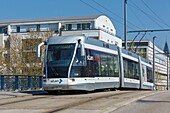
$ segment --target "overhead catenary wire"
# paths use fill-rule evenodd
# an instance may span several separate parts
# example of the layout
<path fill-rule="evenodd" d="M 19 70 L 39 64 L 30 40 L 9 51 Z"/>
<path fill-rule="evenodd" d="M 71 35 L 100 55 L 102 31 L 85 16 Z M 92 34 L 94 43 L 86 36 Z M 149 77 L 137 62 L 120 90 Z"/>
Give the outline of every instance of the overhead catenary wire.
<path fill-rule="evenodd" d="M 129 10 L 133 13 L 136 18 L 140 23 L 142 27 L 146 28 L 146 27 L 143 23 L 139 17 L 139 15 L 138 17 L 136 13 L 135 13 L 131 7 L 129 7 Z"/>
<path fill-rule="evenodd" d="M 159 19 L 159 22 L 167 26 L 168 27 L 170 27 L 162 18 L 159 18 L 161 17 L 157 15 L 146 3 L 146 2 L 143 1 L 145 0 L 141 0 L 146 7 Z"/>
<path fill-rule="evenodd" d="M 139 41 L 139 44 L 145 36 L 146 34 L 146 32 L 145 32 Z M 138 46 L 137 46 L 135 50 L 135 54 L 137 52 Z"/>
<path fill-rule="evenodd" d="M 122 20 L 124 20 L 122 17 L 115 13 L 111 11 L 107 8 L 105 7 L 101 4 L 94 0 L 92 0 L 92 1 L 101 7 L 115 16 L 121 19 Z M 140 29 L 141 28 L 132 23 L 128 21 L 128 25 L 129 23 L 130 25 Z"/>
<path fill-rule="evenodd" d="M 80 0 L 80 1 L 93 9 L 103 14 L 103 12 L 94 7 L 86 2 L 85 2 L 82 0 Z M 112 19 L 121 24 L 123 24 L 123 23 L 117 20 L 112 18 Z"/>
<path fill-rule="evenodd" d="M 129 50 L 132 50 L 132 47 L 134 44 L 135 39 L 139 36 L 140 32 L 138 32 L 138 33 L 134 38 L 131 43 Z"/>
<path fill-rule="evenodd" d="M 84 0 L 80 0 L 80 1 L 88 6 L 93 9 L 97 11 L 98 12 L 103 13 L 101 14 L 106 14 L 104 12 L 99 10 L 88 3 L 83 1 Z M 109 15 L 110 18 L 122 25 L 125 25 L 123 23 L 110 16 Z M 128 25 L 128 27 L 134 30 L 134 28 Z M 139 27 L 138 26 L 138 28 L 139 28 Z"/>
<path fill-rule="evenodd" d="M 128 5 L 138 10 L 148 17 L 148 18 L 160 27 L 163 28 L 157 21 L 158 21 L 158 19 L 150 15 L 144 11 L 139 7 L 131 0 L 131 3 L 133 3 Z M 132 6 L 132 4 L 133 4 L 133 5 Z"/>

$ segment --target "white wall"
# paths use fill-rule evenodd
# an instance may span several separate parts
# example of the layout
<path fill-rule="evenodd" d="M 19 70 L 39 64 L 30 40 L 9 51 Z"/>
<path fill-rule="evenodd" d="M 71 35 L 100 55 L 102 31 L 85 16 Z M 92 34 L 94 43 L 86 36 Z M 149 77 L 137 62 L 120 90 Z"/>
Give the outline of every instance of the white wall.
<path fill-rule="evenodd" d="M 116 45 L 122 48 L 122 40 L 119 38 L 113 35 L 107 33 L 101 30 L 100 31 L 99 40 L 101 40 L 108 43 Z"/>
<path fill-rule="evenodd" d="M 95 28 L 99 29 L 100 28 L 107 31 L 108 32 L 113 33 L 111 34 L 116 35 L 116 30 L 113 24 L 109 18 L 105 16 L 99 16 L 95 21 Z"/>

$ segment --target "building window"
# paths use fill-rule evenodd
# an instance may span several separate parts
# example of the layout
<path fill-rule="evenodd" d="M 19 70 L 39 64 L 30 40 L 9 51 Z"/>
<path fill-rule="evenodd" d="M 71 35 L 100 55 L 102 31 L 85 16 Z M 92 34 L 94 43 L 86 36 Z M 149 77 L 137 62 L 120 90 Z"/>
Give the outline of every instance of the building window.
<path fill-rule="evenodd" d="M 72 24 L 72 30 L 77 30 L 77 24 Z"/>
<path fill-rule="evenodd" d="M 17 32 L 25 32 L 36 31 L 37 28 L 36 25 L 23 25 L 19 26 L 16 26 L 16 33 Z M 15 30 L 13 31 L 14 33 L 15 31 Z"/>
<path fill-rule="evenodd" d="M 40 26 L 40 31 L 48 31 L 49 29 L 49 25 L 47 24 L 43 24 L 41 25 Z"/>
<path fill-rule="evenodd" d="M 37 31 L 40 31 L 40 25 L 37 25 Z"/>
<path fill-rule="evenodd" d="M 118 42 L 116 40 L 115 43 L 116 47 L 118 44 Z"/>
<path fill-rule="evenodd" d="M 67 24 L 66 26 L 66 30 L 71 30 L 72 28 L 72 24 Z"/>
<path fill-rule="evenodd" d="M 81 24 L 66 24 L 66 30 L 90 30 L 92 26 L 91 25 L 90 23 L 83 23 Z"/>
<path fill-rule="evenodd" d="M 16 26 L 16 32 L 20 32 L 20 26 Z"/>
<path fill-rule="evenodd" d="M 77 30 L 82 30 L 82 24 L 77 24 Z"/>
<path fill-rule="evenodd" d="M 82 30 L 90 30 L 90 23 L 83 23 L 82 26 Z"/>
<path fill-rule="evenodd" d="M 86 24 L 82 24 L 82 29 L 85 30 L 86 28 Z"/>
<path fill-rule="evenodd" d="M 40 31 L 48 31 L 52 30 L 56 32 L 58 31 L 58 25 L 56 24 L 41 24 L 40 27 Z"/>
<path fill-rule="evenodd" d="M 4 27 L 0 27 L 0 33 L 4 33 L 7 34 L 7 26 L 2 26 Z"/>
<path fill-rule="evenodd" d="M 0 27 L 0 33 L 3 33 L 3 29 L 4 28 Z"/>
<path fill-rule="evenodd" d="M 77 30 L 82 30 L 82 24 L 77 24 Z"/>

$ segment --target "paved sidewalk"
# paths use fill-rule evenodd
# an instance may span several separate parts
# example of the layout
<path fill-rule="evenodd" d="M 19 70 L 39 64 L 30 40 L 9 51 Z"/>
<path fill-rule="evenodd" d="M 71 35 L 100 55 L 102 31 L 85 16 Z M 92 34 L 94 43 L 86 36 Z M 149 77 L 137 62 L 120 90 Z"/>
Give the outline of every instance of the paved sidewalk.
<path fill-rule="evenodd" d="M 32 96 L 32 94 L 25 93 L 21 93 L 16 91 L 9 92 L 5 91 L 0 91 L 0 99 L 5 98 L 9 98 L 23 96 Z"/>

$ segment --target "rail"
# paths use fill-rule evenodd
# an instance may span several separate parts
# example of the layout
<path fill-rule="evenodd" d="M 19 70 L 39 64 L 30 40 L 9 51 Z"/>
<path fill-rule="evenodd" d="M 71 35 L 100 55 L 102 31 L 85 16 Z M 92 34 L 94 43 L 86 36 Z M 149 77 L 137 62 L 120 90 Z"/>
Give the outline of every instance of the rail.
<path fill-rule="evenodd" d="M 0 77 L 0 91 L 4 91 L 5 89 L 5 91 L 20 90 L 26 90 L 37 89 L 41 89 L 42 87 L 42 75 L 28 75 L 18 74 L 14 75 L 10 74 L 1 74 Z"/>

